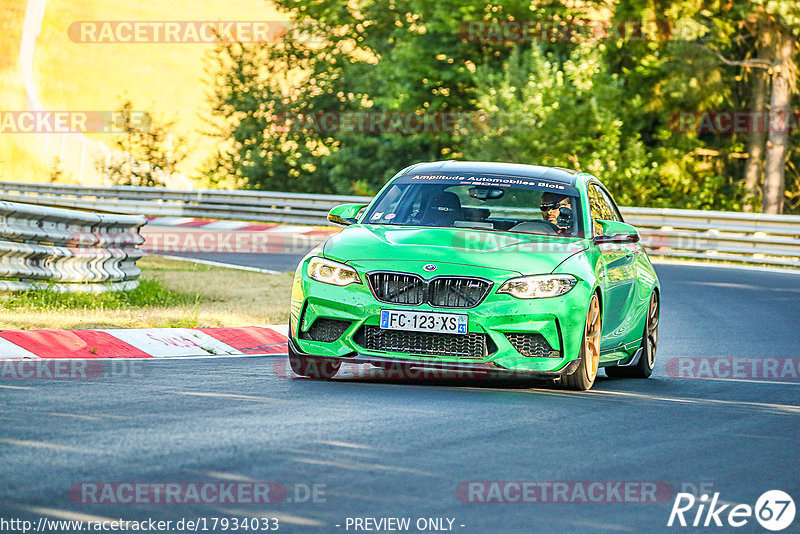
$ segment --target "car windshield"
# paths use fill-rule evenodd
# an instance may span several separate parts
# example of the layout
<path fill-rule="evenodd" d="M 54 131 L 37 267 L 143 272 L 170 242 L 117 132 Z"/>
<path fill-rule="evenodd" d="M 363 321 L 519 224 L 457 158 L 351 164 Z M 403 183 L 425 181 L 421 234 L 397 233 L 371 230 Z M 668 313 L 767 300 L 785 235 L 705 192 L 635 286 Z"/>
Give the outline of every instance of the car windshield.
<path fill-rule="evenodd" d="M 577 189 L 561 182 L 513 176 L 463 173 L 455 174 L 429 173 L 401 176 L 384 190 L 362 222 L 368 224 L 460 228 L 569 237 L 582 237 L 583 233 L 580 214 L 580 204 Z"/>

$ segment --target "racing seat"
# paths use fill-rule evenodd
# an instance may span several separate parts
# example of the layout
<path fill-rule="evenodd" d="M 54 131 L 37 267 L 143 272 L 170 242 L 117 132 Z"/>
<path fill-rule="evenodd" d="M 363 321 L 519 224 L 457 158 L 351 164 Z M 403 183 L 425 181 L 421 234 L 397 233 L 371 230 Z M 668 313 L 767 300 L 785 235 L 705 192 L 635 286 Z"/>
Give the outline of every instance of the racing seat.
<path fill-rule="evenodd" d="M 442 192 L 430 198 L 419 224 L 425 226 L 452 227 L 454 222 L 463 218 L 462 207 L 459 199 L 457 195 L 451 192 Z"/>

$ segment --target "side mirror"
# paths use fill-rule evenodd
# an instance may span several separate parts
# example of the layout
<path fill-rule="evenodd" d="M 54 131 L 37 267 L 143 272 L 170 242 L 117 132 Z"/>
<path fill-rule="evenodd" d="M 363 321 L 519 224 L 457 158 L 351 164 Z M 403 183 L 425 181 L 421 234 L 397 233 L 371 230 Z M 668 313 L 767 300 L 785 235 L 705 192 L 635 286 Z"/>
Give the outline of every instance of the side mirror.
<path fill-rule="evenodd" d="M 353 224 L 357 222 L 357 216 L 361 210 L 368 206 L 365 204 L 344 204 L 336 206 L 329 211 L 327 218 L 330 222 L 345 226 Z"/>
<path fill-rule="evenodd" d="M 595 245 L 606 243 L 614 243 L 618 244 L 631 243 L 639 243 L 640 237 L 636 228 L 628 224 L 616 221 L 599 220 L 594 223 L 602 226 L 602 234 L 594 236 L 592 240 Z"/>

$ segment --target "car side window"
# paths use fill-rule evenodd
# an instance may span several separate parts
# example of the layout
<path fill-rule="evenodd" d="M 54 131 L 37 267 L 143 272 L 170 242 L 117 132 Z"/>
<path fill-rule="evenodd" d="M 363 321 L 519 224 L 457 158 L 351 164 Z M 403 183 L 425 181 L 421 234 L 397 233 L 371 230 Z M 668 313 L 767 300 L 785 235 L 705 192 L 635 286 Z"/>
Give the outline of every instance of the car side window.
<path fill-rule="evenodd" d="M 624 222 L 622 218 L 618 208 L 613 200 L 608 193 L 608 192 L 599 187 L 597 187 L 601 194 L 604 200 L 608 207 L 611 216 L 608 220 L 612 220 L 620 222 Z"/>
<path fill-rule="evenodd" d="M 602 227 L 595 221 L 602 220 L 615 220 L 613 213 L 608 205 L 602 192 L 596 184 L 589 184 L 588 190 L 590 210 L 593 228 L 593 235 L 602 235 Z"/>

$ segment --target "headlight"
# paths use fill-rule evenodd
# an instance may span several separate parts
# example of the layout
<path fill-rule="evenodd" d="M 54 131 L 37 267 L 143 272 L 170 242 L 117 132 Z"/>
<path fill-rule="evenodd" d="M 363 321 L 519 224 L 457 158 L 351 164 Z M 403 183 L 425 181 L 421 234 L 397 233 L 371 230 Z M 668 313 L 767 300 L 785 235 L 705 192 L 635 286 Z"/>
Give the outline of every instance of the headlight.
<path fill-rule="evenodd" d="M 354 269 L 344 264 L 318 257 L 314 257 L 310 261 L 307 268 L 307 274 L 313 279 L 325 283 L 341 286 L 345 286 L 354 283 L 361 283 L 360 277 Z"/>
<path fill-rule="evenodd" d="M 560 296 L 570 291 L 577 284 L 577 279 L 570 275 L 563 274 L 559 275 L 541 275 L 521 277 L 508 280 L 498 289 L 497 293 L 505 293 L 521 299 L 546 298 Z"/>

